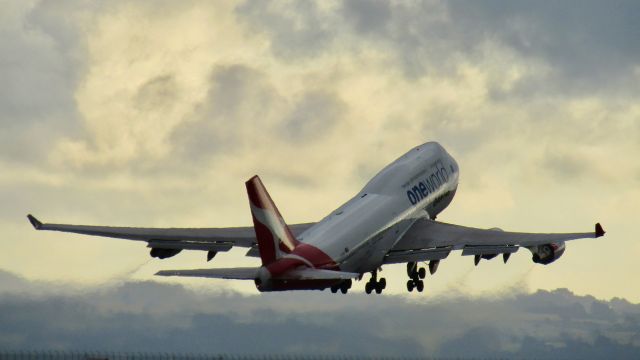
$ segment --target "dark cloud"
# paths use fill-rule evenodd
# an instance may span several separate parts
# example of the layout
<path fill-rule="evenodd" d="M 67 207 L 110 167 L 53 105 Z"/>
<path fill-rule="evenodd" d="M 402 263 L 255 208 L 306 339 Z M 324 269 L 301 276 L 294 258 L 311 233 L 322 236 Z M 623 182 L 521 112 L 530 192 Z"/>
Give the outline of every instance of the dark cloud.
<path fill-rule="evenodd" d="M 389 2 L 379 0 L 373 1 L 361 0 L 347 1 L 343 5 L 346 18 L 352 20 L 352 25 L 358 33 L 376 35 L 374 34 L 384 33 L 391 17 L 391 6 Z"/>
<path fill-rule="evenodd" d="M 271 40 L 271 48 L 275 55 L 285 59 L 296 58 L 310 58 L 322 53 L 325 49 L 331 45 L 336 35 L 332 17 L 322 16 L 326 12 L 318 7 L 317 3 L 312 1 L 291 2 L 287 3 L 272 1 L 261 1 L 257 2 L 246 2 L 235 9 L 241 20 L 245 21 L 247 27 L 260 33 L 265 33 Z"/>
<path fill-rule="evenodd" d="M 408 78 L 420 77 L 435 72 L 450 72 L 462 58 L 473 63 L 492 60 L 494 54 L 483 48 L 489 41 L 502 46 L 530 62 L 546 64 L 551 71 L 533 76 L 526 76 L 507 91 L 496 85 L 492 92 L 495 99 L 517 96 L 545 95 L 549 92 L 570 94 L 607 93 L 620 88 L 625 90 L 614 94 L 622 95 L 630 88 L 638 90 L 633 74 L 640 52 L 640 44 L 636 39 L 640 38 L 640 6 L 636 1 L 624 0 L 610 2 L 592 1 L 533 2 L 525 1 L 451 1 L 441 2 L 425 0 L 417 2 L 346 1 L 336 8 L 321 9 L 311 3 L 247 2 L 238 7 L 237 13 L 255 31 L 268 34 L 274 54 L 287 59 L 303 58 L 332 51 L 336 44 L 355 51 L 372 43 L 393 58 Z"/>
<path fill-rule="evenodd" d="M 451 1 L 447 3 L 451 18 L 456 26 L 471 37 L 477 36 L 498 40 L 525 57 L 541 59 L 552 67 L 552 72 L 546 80 L 568 92 L 596 92 L 600 89 L 612 90 L 610 86 L 619 84 L 632 85 L 633 81 L 628 78 L 637 64 L 637 59 L 640 54 L 640 44 L 634 40 L 640 37 L 640 23 L 636 20 L 640 13 L 640 5 L 635 1 L 623 0 L 603 3 L 599 1 L 568 1 L 548 3 L 539 3 L 524 1 L 511 1 L 507 3 L 491 0 L 477 2 Z"/>
<path fill-rule="evenodd" d="M 247 353 L 289 353 L 447 356 L 452 357 L 480 357 L 596 359 L 610 355 L 616 358 L 634 358 L 640 348 L 638 339 L 640 306 L 618 299 L 607 303 L 589 296 L 577 296 L 566 290 L 542 291 L 532 294 L 514 294 L 506 298 L 432 298 L 427 301 L 409 301 L 399 296 L 333 295 L 327 292 L 307 292 L 243 296 L 233 292 L 199 293 L 178 286 L 151 282 L 133 282 L 100 289 L 72 289 L 47 283 L 34 284 L 5 272 L 0 273 L 0 348 L 14 349 L 35 348 L 172 352 Z M 47 289 L 36 294 L 34 288 Z"/>

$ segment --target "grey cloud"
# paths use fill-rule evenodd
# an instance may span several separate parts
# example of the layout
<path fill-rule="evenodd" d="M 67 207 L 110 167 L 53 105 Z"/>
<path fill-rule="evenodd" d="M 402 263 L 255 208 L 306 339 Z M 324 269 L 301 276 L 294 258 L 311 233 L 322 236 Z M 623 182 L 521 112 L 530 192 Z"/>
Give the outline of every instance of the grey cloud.
<path fill-rule="evenodd" d="M 284 59 L 297 58 L 309 58 L 321 53 L 332 44 L 335 35 L 335 30 L 331 17 L 323 17 L 323 12 L 314 1 L 306 1 L 285 3 L 274 1 L 261 1 L 257 2 L 246 2 L 235 9 L 241 20 L 244 20 L 247 26 L 257 32 L 264 33 L 271 38 L 271 48 L 274 54 Z"/>
<path fill-rule="evenodd" d="M 3 7 L 3 11 L 12 13 L 0 28 L 0 43 L 3 49 L 0 55 L 2 87 L 0 87 L 0 125 L 2 129 L 0 136 L 0 156 L 8 160 L 21 161 L 41 161 L 46 158 L 47 152 L 58 137 L 80 133 L 79 116 L 75 107 L 74 90 L 85 67 L 84 59 L 85 49 L 84 43 L 73 17 L 84 7 L 65 3 L 38 2 L 33 8 L 25 2 Z M 60 16 L 61 12 L 67 16 Z"/>
<path fill-rule="evenodd" d="M 586 174 L 593 173 L 592 168 L 586 157 L 573 154 L 558 150 L 552 150 L 546 152 L 543 159 L 541 168 L 558 178 L 570 180 L 574 180 L 584 176 Z"/>
<path fill-rule="evenodd" d="M 514 294 L 507 298 L 468 298 L 460 297 L 432 298 L 426 301 L 409 301 L 399 296 L 333 295 L 326 292 L 309 292 L 244 296 L 233 292 L 203 293 L 185 289 L 181 286 L 149 282 L 132 282 L 100 289 L 64 290 L 37 295 L 33 293 L 34 284 L 5 272 L 0 272 L 0 289 L 11 283 L 11 290 L 4 290 L 0 299 L 0 348 L 41 348 L 171 352 L 256 353 L 291 353 L 447 356 L 452 357 L 515 357 L 595 359 L 609 354 L 617 358 L 635 358 L 640 346 L 637 340 L 640 306 L 620 299 L 608 302 L 588 296 L 577 296 L 566 290 L 541 291 L 531 294 Z M 58 288 L 56 284 L 38 283 L 39 288 Z M 566 311 L 580 307 L 581 311 Z"/>
<path fill-rule="evenodd" d="M 359 0 L 345 2 L 343 10 L 347 18 L 353 21 L 352 25 L 358 33 L 375 35 L 384 31 L 391 17 L 391 6 L 389 2 L 379 0 L 375 1 Z"/>
<path fill-rule="evenodd" d="M 144 111 L 155 110 L 165 108 L 174 101 L 175 101 L 178 90 L 175 78 L 169 74 L 165 74 L 154 77 L 141 85 L 133 99 L 134 104 L 141 110 Z"/>
<path fill-rule="evenodd" d="M 611 2 L 591 1 L 570 1 L 547 3 L 520 1 L 453 1 L 444 2 L 428 1 L 411 2 L 349 1 L 336 8 L 320 9 L 311 2 L 276 3 L 247 2 L 238 7 L 237 15 L 248 22 L 250 29 L 269 35 L 274 54 L 288 59 L 303 58 L 332 51 L 336 43 L 349 44 L 341 47 L 355 50 L 373 44 L 392 56 L 408 78 L 421 77 L 434 72 L 448 73 L 455 69 L 455 65 L 462 57 L 475 63 L 484 58 L 491 60 L 492 54 L 483 54 L 482 46 L 488 41 L 495 42 L 530 60 L 538 60 L 549 65 L 551 72 L 537 77 L 526 77 L 508 91 L 492 89 L 495 100 L 516 96 L 545 95 L 549 92 L 572 94 L 595 94 L 612 93 L 621 96 L 629 89 L 638 90 L 633 74 L 633 68 L 638 65 L 640 29 L 640 7 L 636 1 L 624 0 Z"/>
<path fill-rule="evenodd" d="M 312 91 L 303 94 L 294 106 L 289 115 L 284 118 L 283 125 L 284 131 L 287 135 L 288 140 L 292 140 L 298 142 L 312 140 L 316 140 L 321 137 L 336 124 L 339 123 L 346 110 L 346 104 L 342 101 L 334 94 L 324 91 Z"/>
<path fill-rule="evenodd" d="M 256 146 L 255 142 L 275 136 L 286 142 L 297 142 L 319 140 L 338 124 L 347 111 L 347 105 L 335 94 L 329 91 L 318 89 L 312 89 L 299 94 L 280 94 L 265 74 L 246 65 L 235 64 L 233 65 L 217 65 L 212 72 L 208 93 L 202 104 L 195 109 L 193 115 L 176 129 L 172 137 L 175 147 L 185 156 L 192 160 L 207 160 L 223 149 L 226 154 L 232 153 Z M 266 144 L 257 144 L 262 148 Z"/>
<path fill-rule="evenodd" d="M 237 64 L 225 66 L 219 65 L 213 69 L 210 80 L 210 87 L 204 101 L 198 108 L 194 110 L 194 114 L 176 129 L 172 137 L 174 144 L 182 154 L 192 160 L 205 160 L 213 156 L 220 150 L 224 150 L 227 154 L 236 152 L 250 145 L 243 131 L 251 127 L 258 132 L 263 131 L 270 131 L 270 119 L 279 108 L 283 100 L 264 75 L 258 71 L 247 66 Z"/>
<path fill-rule="evenodd" d="M 589 1 L 569 1 L 550 3 L 536 3 L 524 1 L 513 1 L 508 3 L 491 1 L 473 2 L 452 1 L 448 3 L 452 19 L 457 20 L 456 25 L 469 34 L 482 34 L 486 37 L 496 37 L 511 48 L 527 57 L 541 58 L 550 64 L 553 69 L 552 78 L 546 79 L 558 85 L 565 85 L 562 90 L 570 92 L 597 92 L 603 88 L 611 91 L 610 85 L 623 84 L 630 85 L 628 78 L 640 54 L 640 44 L 634 40 L 640 37 L 640 25 L 637 20 L 640 15 L 640 5 L 634 1 L 617 1 L 611 2 Z M 559 76 L 564 81 L 557 81 Z"/>

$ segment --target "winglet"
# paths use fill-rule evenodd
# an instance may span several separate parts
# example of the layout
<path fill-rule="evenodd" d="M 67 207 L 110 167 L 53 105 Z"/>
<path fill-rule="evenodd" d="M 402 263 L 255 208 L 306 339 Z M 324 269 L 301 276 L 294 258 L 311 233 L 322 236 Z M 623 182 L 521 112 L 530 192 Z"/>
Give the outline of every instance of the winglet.
<path fill-rule="evenodd" d="M 596 223 L 595 228 L 595 236 L 596 238 L 604 236 L 606 232 L 605 231 L 601 225 L 600 223 Z"/>
<path fill-rule="evenodd" d="M 27 217 L 29 221 L 36 230 L 40 230 L 43 224 L 31 214 L 28 214 Z"/>

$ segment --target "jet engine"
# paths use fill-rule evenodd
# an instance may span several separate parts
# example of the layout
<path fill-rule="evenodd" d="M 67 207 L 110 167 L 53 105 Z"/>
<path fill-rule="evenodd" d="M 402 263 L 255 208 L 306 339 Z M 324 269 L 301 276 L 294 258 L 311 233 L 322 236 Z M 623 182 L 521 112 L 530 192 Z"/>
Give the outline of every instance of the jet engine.
<path fill-rule="evenodd" d="M 546 244 L 530 247 L 529 250 L 533 253 L 532 259 L 534 263 L 542 264 L 546 265 L 551 263 L 555 261 L 560 258 L 563 254 L 565 250 L 565 242 L 559 242 L 555 243 Z"/>
<path fill-rule="evenodd" d="M 182 251 L 182 249 L 174 249 L 156 248 L 152 248 L 150 252 L 151 257 L 156 258 L 163 259 L 171 257 L 176 255 Z"/>

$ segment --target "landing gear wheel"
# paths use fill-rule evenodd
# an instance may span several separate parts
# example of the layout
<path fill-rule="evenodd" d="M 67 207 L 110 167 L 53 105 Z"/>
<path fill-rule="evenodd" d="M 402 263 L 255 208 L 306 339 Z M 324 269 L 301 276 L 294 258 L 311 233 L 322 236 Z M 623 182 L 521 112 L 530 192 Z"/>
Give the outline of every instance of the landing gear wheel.
<path fill-rule="evenodd" d="M 423 267 L 418 270 L 418 275 L 420 279 L 424 279 L 426 276 L 426 269 Z"/>
<path fill-rule="evenodd" d="M 330 289 L 332 293 L 337 293 L 338 289 L 336 286 L 332 286 Z"/>
<path fill-rule="evenodd" d="M 369 294 L 372 292 L 372 283 L 368 282 L 365 285 L 365 291 L 368 295 Z"/>
<path fill-rule="evenodd" d="M 381 278 L 378 283 L 382 290 L 383 288 L 383 291 L 386 287 L 386 278 Z"/>
<path fill-rule="evenodd" d="M 416 286 L 416 288 L 418 292 L 422 292 L 424 288 L 424 282 L 422 281 L 418 281 L 415 286 Z"/>
<path fill-rule="evenodd" d="M 342 286 L 340 289 L 340 290 L 342 294 L 346 294 L 348 290 L 349 289 L 345 286 Z"/>
<path fill-rule="evenodd" d="M 383 287 L 382 287 L 380 282 L 378 282 L 375 286 L 375 290 L 376 294 L 380 294 L 382 293 Z"/>
<path fill-rule="evenodd" d="M 407 290 L 410 292 L 412 292 L 414 288 L 414 284 L 413 280 L 408 280 L 407 283 Z"/>

